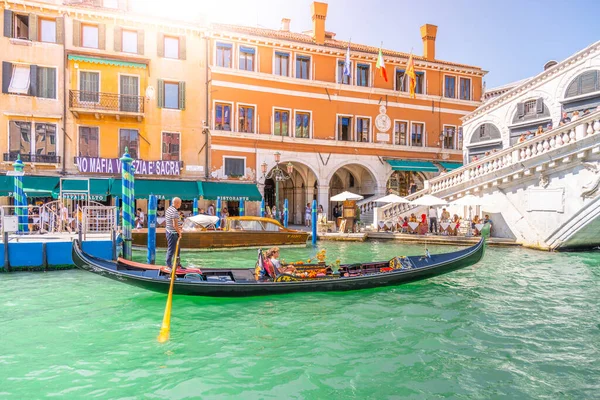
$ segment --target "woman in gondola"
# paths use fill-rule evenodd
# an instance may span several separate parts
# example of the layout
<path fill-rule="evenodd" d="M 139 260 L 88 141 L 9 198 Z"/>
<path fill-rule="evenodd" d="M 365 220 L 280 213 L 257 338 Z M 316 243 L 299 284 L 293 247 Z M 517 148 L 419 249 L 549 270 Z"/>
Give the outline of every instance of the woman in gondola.
<path fill-rule="evenodd" d="M 271 263 L 271 265 L 279 271 L 279 273 L 294 274 L 296 273 L 296 268 L 290 265 L 282 268 L 279 258 L 280 253 L 278 247 L 273 247 L 267 251 L 266 256 L 267 260 Z"/>

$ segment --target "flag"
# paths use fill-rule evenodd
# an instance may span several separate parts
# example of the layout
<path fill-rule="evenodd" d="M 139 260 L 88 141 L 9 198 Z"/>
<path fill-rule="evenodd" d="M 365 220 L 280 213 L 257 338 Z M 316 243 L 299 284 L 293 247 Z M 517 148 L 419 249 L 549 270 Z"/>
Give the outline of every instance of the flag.
<path fill-rule="evenodd" d="M 412 53 L 411 53 L 408 61 L 405 75 L 409 78 L 409 89 L 411 99 L 416 97 L 415 93 L 416 85 L 416 76 L 414 67 L 414 63 Z"/>
<path fill-rule="evenodd" d="M 379 71 L 381 76 L 384 78 L 385 82 L 388 82 L 387 73 L 385 66 L 381 47 L 380 47 L 377 61 L 376 66 L 376 67 Z"/>
<path fill-rule="evenodd" d="M 351 75 L 351 70 L 350 51 L 350 43 L 349 41 L 345 58 L 344 65 L 343 75 L 346 76 L 350 77 Z"/>

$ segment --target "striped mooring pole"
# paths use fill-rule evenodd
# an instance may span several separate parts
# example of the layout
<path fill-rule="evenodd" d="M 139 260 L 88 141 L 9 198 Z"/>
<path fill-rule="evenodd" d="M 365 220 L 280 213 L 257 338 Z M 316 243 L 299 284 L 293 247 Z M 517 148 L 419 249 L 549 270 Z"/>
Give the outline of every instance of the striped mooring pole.
<path fill-rule="evenodd" d="M 132 260 L 132 228 L 134 221 L 134 182 L 135 180 L 132 162 L 133 160 L 128 152 L 128 148 L 125 148 L 125 152 L 120 159 L 121 163 L 122 181 L 122 197 L 123 219 L 123 257 L 128 260 Z"/>
<path fill-rule="evenodd" d="M 18 217 L 18 233 L 28 232 L 27 215 L 27 208 L 26 210 L 27 203 L 23 187 L 23 176 L 24 164 L 21 160 L 19 154 L 16 161 L 13 164 L 13 168 L 15 172 L 14 181 L 14 197 L 15 213 Z"/>
<path fill-rule="evenodd" d="M 316 246 L 317 236 L 317 201 L 313 199 L 312 206 L 311 214 L 312 218 L 312 244 Z"/>
<path fill-rule="evenodd" d="M 154 265 L 156 258 L 156 230 L 157 196 L 153 195 L 150 195 L 148 205 L 148 221 L 147 244 L 147 263 Z"/>
<path fill-rule="evenodd" d="M 193 201 L 193 214 L 194 216 L 198 215 L 198 198 L 194 198 Z"/>

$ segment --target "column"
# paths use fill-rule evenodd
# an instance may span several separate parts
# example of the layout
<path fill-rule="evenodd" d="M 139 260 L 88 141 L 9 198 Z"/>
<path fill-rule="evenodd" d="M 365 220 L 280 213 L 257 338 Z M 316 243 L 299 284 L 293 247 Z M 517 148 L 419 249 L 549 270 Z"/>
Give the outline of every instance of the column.
<path fill-rule="evenodd" d="M 294 224 L 300 225 L 304 225 L 303 216 L 306 203 L 304 200 L 303 191 L 302 187 L 295 187 L 293 195 L 294 197 L 294 205 L 293 216 Z"/>
<path fill-rule="evenodd" d="M 318 205 L 322 205 L 324 211 L 327 216 L 328 214 L 328 220 L 329 218 L 329 186 L 323 186 L 319 185 L 318 188 Z"/>

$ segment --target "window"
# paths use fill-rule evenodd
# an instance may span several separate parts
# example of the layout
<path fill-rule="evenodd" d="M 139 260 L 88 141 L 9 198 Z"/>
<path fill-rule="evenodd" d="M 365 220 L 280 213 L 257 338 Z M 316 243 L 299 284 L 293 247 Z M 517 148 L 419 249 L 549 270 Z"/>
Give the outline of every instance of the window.
<path fill-rule="evenodd" d="M 369 142 L 370 120 L 367 118 L 357 118 L 357 128 L 356 133 L 357 131 L 356 141 L 359 142 Z"/>
<path fill-rule="evenodd" d="M 444 96 L 448 98 L 455 98 L 456 96 L 456 91 L 455 82 L 456 78 L 453 76 L 445 76 L 445 89 Z"/>
<path fill-rule="evenodd" d="M 255 57 L 255 49 L 250 47 L 240 46 L 239 57 L 239 70 L 254 71 L 254 67 L 255 63 L 254 61 Z"/>
<path fill-rule="evenodd" d="M 357 77 L 356 75 L 357 83 L 356 81 L 357 86 L 369 87 L 369 71 L 370 69 L 368 64 L 358 64 L 357 67 Z"/>
<path fill-rule="evenodd" d="M 344 73 L 345 67 L 345 61 L 343 60 L 339 60 L 338 62 L 337 75 L 337 83 L 346 84 L 350 84 L 351 82 L 351 78 L 349 75 L 345 75 Z"/>
<path fill-rule="evenodd" d="M 27 15 L 13 14 L 12 21 L 12 38 L 24 39 L 29 40 L 29 16 Z M 7 14 L 5 12 L 5 20 Z"/>
<path fill-rule="evenodd" d="M 162 160 L 169 161 L 179 161 L 180 145 L 180 133 L 162 132 Z"/>
<path fill-rule="evenodd" d="M 273 134 L 279 136 L 289 136 L 289 116 L 290 112 L 285 110 L 274 110 L 274 127 Z"/>
<path fill-rule="evenodd" d="M 24 65 L 16 64 L 12 66 L 12 76 L 9 85 L 8 89 L 8 93 L 21 94 L 29 94 L 30 78 L 30 65 Z"/>
<path fill-rule="evenodd" d="M 216 65 L 220 67 L 230 68 L 232 67 L 231 63 L 232 57 L 232 44 L 225 43 L 221 43 L 217 42 L 216 55 Z"/>
<path fill-rule="evenodd" d="M 459 98 L 462 100 L 471 100 L 471 79 L 465 78 L 460 78 L 459 81 Z"/>
<path fill-rule="evenodd" d="M 411 145 L 414 146 L 423 146 L 423 142 L 424 124 L 420 123 L 412 123 L 411 128 L 412 126 L 411 137 Z"/>
<path fill-rule="evenodd" d="M 238 110 L 239 118 L 239 127 L 238 131 L 246 133 L 254 133 L 254 120 L 255 116 L 254 107 L 248 106 L 239 106 Z"/>
<path fill-rule="evenodd" d="M 98 131 L 98 127 L 79 127 L 79 157 L 99 157 L 99 144 L 98 140 L 99 138 Z"/>
<path fill-rule="evenodd" d="M 295 136 L 298 138 L 310 138 L 310 113 L 304 112 L 296 112 L 295 131 Z"/>
<path fill-rule="evenodd" d="M 395 79 L 396 83 L 396 89 L 397 91 L 406 92 L 408 87 L 408 78 L 405 79 L 405 72 L 404 70 L 400 70 L 396 69 L 396 75 Z"/>
<path fill-rule="evenodd" d="M 41 19 L 39 25 L 40 23 L 40 40 L 43 42 L 56 43 L 56 20 Z"/>
<path fill-rule="evenodd" d="M 241 177 L 245 175 L 245 159 L 241 158 L 237 158 L 225 157 L 224 160 L 224 172 L 226 176 L 231 177 Z"/>
<path fill-rule="evenodd" d="M 119 8 L 119 4 L 118 0 L 103 0 L 103 7 L 108 8 L 118 9 Z"/>
<path fill-rule="evenodd" d="M 119 75 L 119 96 L 120 110 L 126 112 L 140 112 L 139 84 L 139 77 L 130 75 Z"/>
<path fill-rule="evenodd" d="M 100 84 L 99 79 L 100 77 L 98 72 L 80 71 L 79 79 L 80 101 L 83 102 L 88 102 L 99 103 L 99 86 Z"/>
<path fill-rule="evenodd" d="M 290 57 L 289 53 L 275 51 L 274 68 L 274 74 L 281 76 L 289 76 L 289 57 Z"/>
<path fill-rule="evenodd" d="M 138 50 L 138 35 L 137 31 L 123 30 L 122 33 L 122 51 L 124 52 L 137 54 Z"/>
<path fill-rule="evenodd" d="M 425 93 L 425 84 L 424 73 L 422 72 L 415 72 L 415 77 L 416 81 L 415 86 L 415 93 L 417 94 L 421 94 Z"/>
<path fill-rule="evenodd" d="M 456 127 L 452 126 L 446 126 L 444 127 L 443 136 L 443 148 L 446 149 L 455 149 Z"/>
<path fill-rule="evenodd" d="M 179 87 L 178 83 L 174 83 L 164 82 L 164 108 L 175 109 L 179 109 Z"/>
<path fill-rule="evenodd" d="M 525 102 L 524 103 L 524 114 L 527 115 L 535 115 L 536 113 L 536 100 L 530 100 Z"/>
<path fill-rule="evenodd" d="M 56 68 L 41 67 L 37 67 L 37 85 L 36 96 L 39 97 L 52 99 L 56 99 Z"/>
<path fill-rule="evenodd" d="M 309 79 L 310 77 L 310 58 L 309 56 L 297 55 L 296 58 L 296 78 L 303 79 Z"/>
<path fill-rule="evenodd" d="M 394 144 L 399 145 L 404 145 L 404 146 L 408 145 L 407 140 L 407 122 L 405 121 L 396 121 L 394 125 Z"/>
<path fill-rule="evenodd" d="M 352 117 L 344 116 L 338 116 L 338 140 L 345 141 L 352 141 Z"/>
<path fill-rule="evenodd" d="M 134 159 L 138 159 L 138 153 L 139 139 L 137 130 L 129 129 L 119 129 L 119 154 L 125 154 L 125 148 L 127 148 L 131 157 Z"/>
<path fill-rule="evenodd" d="M 179 59 L 179 38 L 175 37 L 164 36 L 164 57 L 166 58 Z"/>
<path fill-rule="evenodd" d="M 31 122 L 13 121 L 9 121 L 9 152 L 12 154 L 31 154 Z"/>
<path fill-rule="evenodd" d="M 98 49 L 99 45 L 99 31 L 98 26 L 88 25 L 82 25 L 82 46 L 85 47 Z"/>
<path fill-rule="evenodd" d="M 55 124 L 37 123 L 35 125 L 35 155 L 50 156 L 56 156 L 57 149 L 56 142 L 56 132 L 57 128 Z"/>
<path fill-rule="evenodd" d="M 226 104 L 216 103 L 215 108 L 215 129 L 218 130 L 231 131 L 231 104 Z"/>

